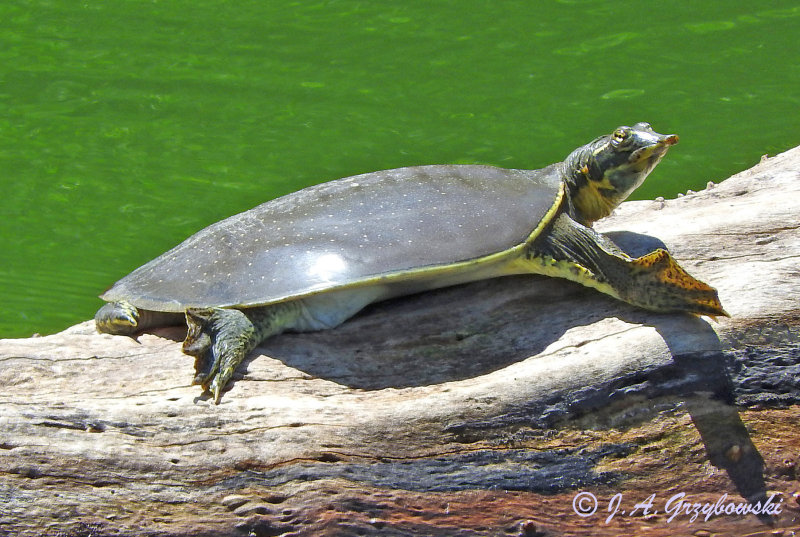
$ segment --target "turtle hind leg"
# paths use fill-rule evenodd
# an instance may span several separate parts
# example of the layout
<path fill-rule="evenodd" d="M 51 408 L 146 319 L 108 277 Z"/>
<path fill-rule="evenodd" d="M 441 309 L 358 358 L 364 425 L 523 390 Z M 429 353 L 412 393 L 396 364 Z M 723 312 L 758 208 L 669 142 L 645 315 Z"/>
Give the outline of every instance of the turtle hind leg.
<path fill-rule="evenodd" d="M 221 390 L 233 375 L 236 367 L 256 345 L 255 329 L 252 323 L 243 312 L 235 309 L 207 308 L 199 309 L 191 308 L 186 310 L 187 335 L 183 345 L 183 352 L 195 358 L 195 377 L 192 383 L 201 385 L 203 389 L 211 392 L 215 402 L 219 402 Z"/>
<path fill-rule="evenodd" d="M 385 291 L 380 285 L 366 288 L 324 293 L 304 298 L 241 310 L 229 308 L 189 308 L 186 312 L 188 332 L 182 347 L 185 353 L 196 358 L 194 384 L 198 384 L 213 395 L 215 402 L 219 402 L 221 392 L 232 377 L 237 367 L 251 350 L 267 338 L 288 330 L 304 332 L 328 329 L 337 326 L 352 316 L 368 304 L 384 296 Z"/>
<path fill-rule="evenodd" d="M 117 335 L 132 335 L 152 327 L 177 325 L 183 322 L 183 316 L 177 313 L 159 312 L 140 309 L 125 301 L 105 303 L 97 312 L 94 318 L 96 327 L 99 332 Z"/>
<path fill-rule="evenodd" d="M 566 278 L 594 288 L 636 306 L 655 311 L 670 312 L 678 311 L 698 315 L 727 316 L 719 300 L 716 290 L 688 274 L 671 256 L 666 250 L 660 249 L 635 259 L 631 258 L 608 238 L 562 214 L 554 221 L 552 230 L 532 245 L 528 253 L 529 262 L 533 262 L 532 271 Z"/>
<path fill-rule="evenodd" d="M 193 384 L 198 384 L 211 393 L 215 403 L 219 403 L 221 393 L 232 377 L 236 369 L 250 351 L 267 338 L 292 327 L 300 313 L 300 306 L 293 301 L 269 306 L 250 308 L 243 310 L 223 308 L 191 308 L 186 310 L 186 319 L 188 330 L 183 346 L 183 351 L 187 354 L 195 357 L 195 376 Z"/>

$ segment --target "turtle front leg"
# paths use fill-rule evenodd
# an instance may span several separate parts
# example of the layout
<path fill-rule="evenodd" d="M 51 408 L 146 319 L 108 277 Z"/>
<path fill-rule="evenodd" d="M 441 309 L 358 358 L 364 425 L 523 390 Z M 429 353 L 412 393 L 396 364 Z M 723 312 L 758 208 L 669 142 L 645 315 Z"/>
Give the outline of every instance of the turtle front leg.
<path fill-rule="evenodd" d="M 551 233 L 533 245 L 528 252 L 527 257 L 531 272 L 566 278 L 583 284 L 642 308 L 662 312 L 685 312 L 696 315 L 719 316 L 728 316 L 721 304 L 716 290 L 707 284 L 694 278 L 681 267 L 666 250 L 660 249 L 638 258 L 631 258 L 609 239 L 562 214 L 554 221 Z"/>
<path fill-rule="evenodd" d="M 251 350 L 268 337 L 282 332 L 293 325 L 300 314 L 300 306 L 292 301 L 275 305 L 243 310 L 220 308 L 187 309 L 186 315 L 188 329 L 187 336 L 183 344 L 183 351 L 187 354 L 195 357 L 195 367 L 196 373 L 193 384 L 201 385 L 203 389 L 212 393 L 215 403 L 219 403 L 221 393 L 232 377 L 236 369 Z"/>

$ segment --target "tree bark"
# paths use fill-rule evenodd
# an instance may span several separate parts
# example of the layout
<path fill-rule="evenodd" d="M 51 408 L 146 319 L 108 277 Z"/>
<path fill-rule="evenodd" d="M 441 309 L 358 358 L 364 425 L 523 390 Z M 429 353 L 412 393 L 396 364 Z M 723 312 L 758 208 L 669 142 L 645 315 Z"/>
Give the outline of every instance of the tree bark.
<path fill-rule="evenodd" d="M 597 227 L 635 255 L 663 242 L 690 273 L 716 287 L 731 318 L 711 319 L 643 312 L 567 281 L 527 276 L 484 281 L 377 304 L 333 331 L 272 337 L 246 361 L 218 407 L 190 383 L 194 361 L 180 352 L 181 328 L 161 329 L 133 338 L 97 334 L 89 321 L 52 336 L 0 341 L 0 535 L 124 536 L 233 535 L 527 536 L 594 535 L 791 535 L 800 528 L 800 428 L 800 209 L 800 147 L 769 159 L 713 187 L 672 200 L 627 202 Z M 740 514 L 757 507 L 761 514 Z"/>

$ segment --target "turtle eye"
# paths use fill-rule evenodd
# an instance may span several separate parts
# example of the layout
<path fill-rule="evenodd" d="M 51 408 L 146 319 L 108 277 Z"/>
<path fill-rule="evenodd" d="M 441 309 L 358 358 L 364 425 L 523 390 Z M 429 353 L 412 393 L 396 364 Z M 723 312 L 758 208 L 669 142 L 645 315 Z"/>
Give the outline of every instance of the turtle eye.
<path fill-rule="evenodd" d="M 629 139 L 630 135 L 630 129 L 626 127 L 620 127 L 613 132 L 612 137 L 612 142 L 616 145 L 621 145 L 625 143 Z"/>

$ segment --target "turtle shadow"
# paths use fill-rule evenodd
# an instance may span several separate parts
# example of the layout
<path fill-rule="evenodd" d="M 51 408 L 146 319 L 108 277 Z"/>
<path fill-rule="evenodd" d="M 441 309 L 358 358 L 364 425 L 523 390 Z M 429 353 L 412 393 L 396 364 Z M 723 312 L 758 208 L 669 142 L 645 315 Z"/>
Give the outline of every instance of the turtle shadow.
<path fill-rule="evenodd" d="M 634 311 L 619 317 L 628 322 L 653 326 L 668 347 L 671 361 L 652 370 L 641 372 L 634 395 L 651 399 L 665 396 L 687 411 L 704 446 L 708 460 L 713 466 L 725 470 L 740 495 L 754 505 L 760 502 L 763 506 L 767 499 L 764 459 L 753 442 L 736 406 L 736 389 L 727 366 L 728 358 L 718 335 L 710 324 L 701 318 L 685 315 L 662 315 L 643 319 L 647 314 Z M 771 516 L 759 513 L 758 518 L 768 524 L 773 520 Z M 627 379 L 632 386 L 637 380 Z"/>
<path fill-rule="evenodd" d="M 144 333 L 152 334 L 162 338 L 170 340 L 177 343 L 181 343 L 185 340 L 187 333 L 187 328 L 185 324 L 178 325 L 155 327 L 151 327 L 144 331 Z"/>
<path fill-rule="evenodd" d="M 426 386 L 478 377 L 493 372 L 540 353 L 572 327 L 595 322 L 605 317 L 604 307 L 586 305 L 605 301 L 579 285 L 534 276 L 514 276 L 457 286 L 395 299 L 369 306 L 335 330 L 298 334 L 282 334 L 263 343 L 257 350 L 307 374 L 361 390 L 375 390 Z M 250 356 L 247 361 L 248 366 L 258 356 Z M 574 310 L 584 307 L 584 314 Z"/>

